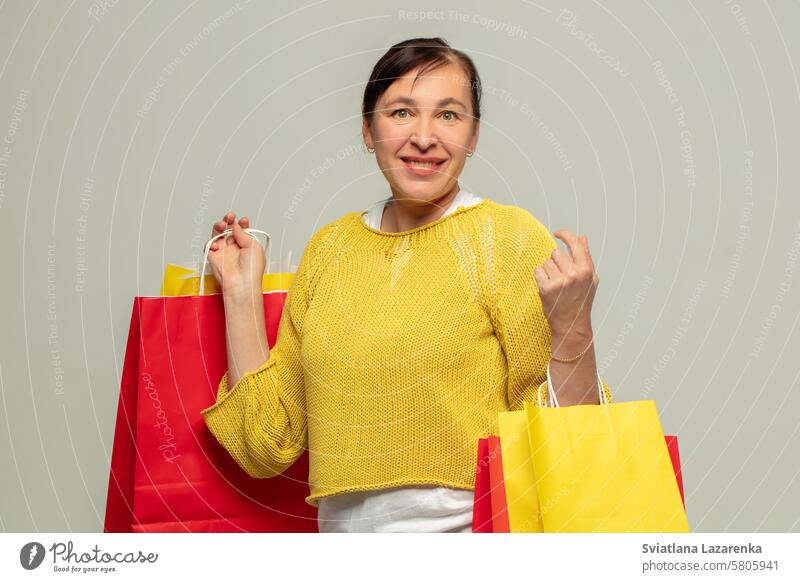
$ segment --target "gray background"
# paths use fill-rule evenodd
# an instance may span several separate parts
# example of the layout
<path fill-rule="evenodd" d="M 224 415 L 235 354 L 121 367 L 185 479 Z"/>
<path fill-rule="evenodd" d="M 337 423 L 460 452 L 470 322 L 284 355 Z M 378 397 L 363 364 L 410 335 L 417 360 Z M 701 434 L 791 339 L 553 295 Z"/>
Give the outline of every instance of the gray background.
<path fill-rule="evenodd" d="M 361 95 L 372 66 L 391 44 L 414 36 L 441 36 L 474 58 L 486 86 L 479 148 L 462 175 L 462 185 L 475 193 L 531 210 L 548 228 L 587 233 L 601 280 L 593 313 L 599 367 L 619 401 L 654 398 L 666 433 L 679 434 L 690 525 L 696 531 L 800 531 L 798 309 L 800 305 L 800 163 L 800 41 L 794 33 L 800 14 L 798 2 L 546 2 L 445 3 L 320 1 L 282 6 L 244 2 L 38 2 L 0 1 L 0 226 L 3 236 L 0 359 L 0 531 L 101 531 L 120 375 L 133 295 L 157 295 L 164 263 L 194 259 L 214 220 L 231 207 L 274 236 L 273 259 L 291 250 L 296 263 L 310 235 L 323 224 L 389 195 L 388 185 L 361 146 L 359 112 Z M 417 9 L 437 11 L 422 20 Z"/>

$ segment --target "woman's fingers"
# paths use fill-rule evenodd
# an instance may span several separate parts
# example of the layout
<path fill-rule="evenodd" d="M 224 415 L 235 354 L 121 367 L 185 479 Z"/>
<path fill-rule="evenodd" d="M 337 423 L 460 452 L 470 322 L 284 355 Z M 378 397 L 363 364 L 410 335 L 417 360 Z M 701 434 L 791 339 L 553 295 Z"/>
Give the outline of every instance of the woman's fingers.
<path fill-rule="evenodd" d="M 232 224 L 235 218 L 235 213 L 230 211 L 224 215 L 221 220 L 214 223 L 212 230 L 212 236 L 213 236 L 222 232 Z"/>
<path fill-rule="evenodd" d="M 561 229 L 553 234 L 562 240 L 568 247 L 571 259 L 579 271 L 584 272 L 593 269 L 593 264 L 588 247 L 588 239 L 584 236 L 579 236 L 566 229 Z"/>
<path fill-rule="evenodd" d="M 241 247 L 248 247 L 253 239 L 243 230 L 250 227 L 249 219 L 245 216 L 241 217 L 238 222 L 235 222 L 236 214 L 230 211 L 224 215 L 222 219 L 214 223 L 212 230 L 212 238 L 222 233 L 228 229 L 232 229 L 234 235 L 215 240 L 210 246 L 210 250 L 216 251 L 232 244 L 237 244 Z"/>
<path fill-rule="evenodd" d="M 222 232 L 232 224 L 235 219 L 235 213 L 229 211 L 222 219 L 215 224 L 215 228 L 218 232 Z"/>
<path fill-rule="evenodd" d="M 242 248 L 248 248 L 254 241 L 250 235 L 246 233 L 241 225 L 237 223 L 233 225 L 233 236 L 228 240 L 232 240 Z"/>
<path fill-rule="evenodd" d="M 576 258 L 576 252 L 579 252 L 578 246 L 579 244 L 578 237 L 572 232 L 567 229 L 561 229 L 553 233 L 555 237 L 560 239 L 565 243 L 572 258 Z"/>
<path fill-rule="evenodd" d="M 545 286 L 549 279 L 542 267 L 536 267 L 534 270 L 534 277 L 537 283 L 537 286 L 541 294 L 544 290 Z"/>
<path fill-rule="evenodd" d="M 211 238 L 212 238 L 222 233 L 227 229 L 229 229 L 234 222 L 236 214 L 232 211 L 230 211 L 222 217 L 222 219 L 214 223 L 212 229 Z M 213 252 L 223 247 L 222 246 L 223 239 L 218 239 L 213 242 L 210 248 Z M 240 222 L 247 219 L 243 217 Z"/>
<path fill-rule="evenodd" d="M 552 259 L 549 259 L 544 262 L 543 267 L 549 279 L 553 279 L 559 277 L 561 273 L 560 269 Z"/>
<path fill-rule="evenodd" d="M 551 258 L 555 263 L 559 269 L 562 273 L 568 273 L 572 265 L 572 258 L 568 256 L 565 252 L 558 248 L 555 248 L 551 254 Z"/>
<path fill-rule="evenodd" d="M 594 265 L 590 249 L 588 243 L 588 239 L 585 235 L 581 237 L 581 243 L 584 249 L 586 260 L 594 271 Z"/>
<path fill-rule="evenodd" d="M 212 236 L 223 232 L 234 224 L 236 213 L 230 212 L 224 216 L 222 220 L 216 222 L 213 227 Z M 243 228 L 249 228 L 250 226 L 248 217 L 243 216 L 239 221 L 239 225 Z"/>

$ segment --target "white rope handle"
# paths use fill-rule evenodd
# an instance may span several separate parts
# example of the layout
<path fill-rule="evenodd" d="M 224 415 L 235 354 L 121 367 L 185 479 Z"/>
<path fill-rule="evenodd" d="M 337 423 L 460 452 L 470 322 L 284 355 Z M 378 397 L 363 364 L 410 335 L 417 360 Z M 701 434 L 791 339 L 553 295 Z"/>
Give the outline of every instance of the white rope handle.
<path fill-rule="evenodd" d="M 547 381 L 548 395 L 553 407 L 560 407 L 553 388 L 550 373 L 550 365 L 548 362 L 547 371 Z M 597 375 L 599 398 L 600 404 L 608 404 L 602 380 L 598 371 Z M 541 408 L 542 406 L 541 397 L 537 394 L 538 403 Z"/>
<path fill-rule="evenodd" d="M 222 237 L 227 238 L 228 235 L 232 235 L 233 229 L 227 229 L 208 240 L 204 248 L 203 261 L 200 278 L 200 284 L 199 295 L 202 296 L 204 291 L 205 272 L 206 268 L 208 255 L 211 246 L 214 241 Z M 261 230 L 250 228 L 245 228 L 244 232 L 250 236 L 258 242 L 258 239 L 255 235 L 255 233 L 261 234 L 265 236 L 264 252 L 268 253 L 266 267 L 266 271 L 268 274 L 271 255 L 271 238 L 269 234 Z"/>

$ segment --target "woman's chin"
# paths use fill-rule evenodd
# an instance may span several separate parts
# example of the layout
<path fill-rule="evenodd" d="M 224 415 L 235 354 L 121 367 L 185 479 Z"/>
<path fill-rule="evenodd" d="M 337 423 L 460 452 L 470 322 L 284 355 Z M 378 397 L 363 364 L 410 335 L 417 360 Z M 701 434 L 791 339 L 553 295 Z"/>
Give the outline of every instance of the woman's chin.
<path fill-rule="evenodd" d="M 436 199 L 447 186 L 449 176 L 441 176 L 436 179 L 418 180 L 401 180 L 396 183 L 395 189 L 404 193 L 408 197 L 420 200 L 425 200 Z"/>
<path fill-rule="evenodd" d="M 426 204 L 438 198 L 440 190 L 436 189 L 402 189 L 403 197 L 407 200 L 413 200 L 422 204 Z"/>

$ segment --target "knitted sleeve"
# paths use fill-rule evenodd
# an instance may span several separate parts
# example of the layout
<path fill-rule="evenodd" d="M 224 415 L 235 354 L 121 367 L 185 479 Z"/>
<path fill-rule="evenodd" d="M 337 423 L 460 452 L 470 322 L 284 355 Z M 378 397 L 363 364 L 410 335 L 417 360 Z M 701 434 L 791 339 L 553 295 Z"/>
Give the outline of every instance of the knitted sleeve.
<path fill-rule="evenodd" d="M 312 256 L 312 241 L 307 245 L 285 300 L 275 345 L 271 348 L 268 360 L 260 367 L 243 375 L 233 388 L 229 388 L 227 371 L 220 382 L 215 404 L 201 412 L 208 428 L 236 461 L 249 475 L 259 478 L 273 477 L 289 468 L 302 453 L 307 443 L 306 405 L 303 372 L 299 355 L 300 347 L 300 336 L 307 307 L 307 284 Z"/>
<path fill-rule="evenodd" d="M 546 382 L 552 334 L 543 310 L 537 284 L 534 275 L 534 270 L 548 259 L 557 245 L 549 231 L 527 210 L 512 206 L 505 206 L 505 210 L 499 217 L 495 231 L 496 291 L 495 319 L 498 338 L 506 355 L 508 366 L 507 396 L 510 410 L 521 410 L 525 401 L 538 404 L 540 392 L 543 403 L 547 401 Z M 603 387 L 607 400 L 611 403 L 611 391 L 604 381 Z"/>

